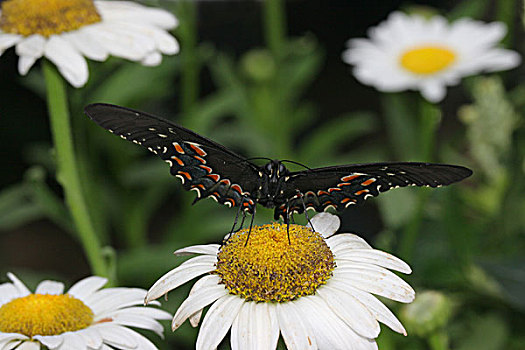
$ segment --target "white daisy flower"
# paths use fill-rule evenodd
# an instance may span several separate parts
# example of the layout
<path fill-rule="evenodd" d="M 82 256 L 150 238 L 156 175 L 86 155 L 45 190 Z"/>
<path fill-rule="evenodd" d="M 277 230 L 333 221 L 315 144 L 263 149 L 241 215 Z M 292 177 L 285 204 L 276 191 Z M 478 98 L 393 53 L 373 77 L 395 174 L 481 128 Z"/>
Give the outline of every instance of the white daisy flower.
<path fill-rule="evenodd" d="M 395 92 L 410 89 L 419 90 L 426 99 L 432 102 L 438 102 L 445 98 L 447 85 L 457 85 L 462 77 L 483 72 L 492 72 L 510 69 L 519 65 L 521 58 L 517 52 L 496 47 L 506 33 L 506 25 L 500 22 L 486 23 L 467 18 L 460 19 L 451 24 L 443 17 L 437 16 L 427 19 L 418 15 L 409 15 L 399 12 L 394 12 L 387 19 L 376 27 L 370 28 L 368 34 L 371 39 L 352 39 L 347 42 L 349 47 L 343 54 L 343 60 L 355 66 L 353 73 L 360 82 L 373 86 L 382 92 Z"/>
<path fill-rule="evenodd" d="M 154 300 L 194 278 L 203 275 L 193 286 L 187 299 L 181 304 L 172 321 L 172 330 L 177 329 L 187 318 L 194 327 L 198 325 L 203 309 L 211 304 L 203 320 L 196 343 L 196 349 L 215 349 L 231 328 L 231 349 L 276 349 L 280 333 L 288 349 L 377 349 L 375 338 L 380 334 L 380 321 L 395 331 L 407 335 L 404 327 L 387 307 L 372 294 L 407 303 L 412 302 L 416 294 L 408 284 L 388 269 L 410 274 L 411 270 L 406 263 L 387 253 L 372 248 L 361 238 L 351 233 L 334 235 L 339 226 L 339 217 L 326 213 L 320 213 L 311 220 L 316 232 L 305 226 L 290 225 L 288 242 L 286 225 L 275 223 L 253 228 L 247 241 L 248 230 L 237 231 L 221 248 L 217 244 L 193 246 L 177 250 L 176 255 L 199 254 L 163 276 L 148 291 L 145 302 Z"/>
<path fill-rule="evenodd" d="M 163 327 L 157 320 L 164 320 L 172 318 L 170 314 L 160 309 L 135 305 L 142 304 L 147 291 L 136 288 L 114 288 L 100 289 L 108 281 L 104 278 L 94 276 L 83 279 L 72 286 L 67 293 L 63 295 L 64 285 L 60 282 L 46 280 L 41 282 L 33 294 L 14 274 L 8 273 L 11 283 L 0 284 L 0 349 L 37 350 L 44 346 L 48 349 L 67 350 L 73 349 L 77 350 L 144 349 L 157 349 L 155 345 L 139 333 L 127 328 L 128 326 L 151 330 L 162 337 Z"/>
<path fill-rule="evenodd" d="M 160 64 L 163 54 L 172 55 L 179 51 L 178 42 L 166 31 L 176 27 L 177 19 L 170 13 L 161 9 L 145 7 L 136 3 L 125 1 L 58 0 L 6 0 L 1 3 L 0 22 L 0 54 L 14 45 L 19 56 L 18 68 L 20 75 L 26 75 L 37 59 L 45 57 L 55 64 L 62 75 L 75 87 L 81 87 L 87 82 L 89 73 L 85 57 L 98 61 L 104 61 L 111 55 L 153 66 Z"/>

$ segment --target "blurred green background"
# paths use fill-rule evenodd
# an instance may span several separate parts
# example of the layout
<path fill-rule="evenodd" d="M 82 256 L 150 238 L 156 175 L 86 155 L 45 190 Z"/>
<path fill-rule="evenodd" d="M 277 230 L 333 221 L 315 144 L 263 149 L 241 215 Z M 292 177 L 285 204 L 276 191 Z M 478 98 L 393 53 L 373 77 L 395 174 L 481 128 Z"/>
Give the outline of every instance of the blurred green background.
<path fill-rule="evenodd" d="M 90 122 L 81 111 L 86 104 L 94 102 L 114 103 L 160 115 L 221 143 L 247 157 L 265 157 L 296 160 L 311 167 L 362 162 L 399 161 L 429 161 L 467 165 L 475 174 L 464 182 L 436 190 L 409 188 L 391 191 L 341 213 L 341 232 L 356 232 L 377 248 L 400 256 L 411 264 L 414 274 L 404 277 L 424 297 L 413 305 L 417 309 L 386 302 L 407 326 L 408 337 L 397 335 L 384 326 L 378 342 L 381 349 L 439 349 L 484 350 L 525 348 L 525 90 L 524 69 L 464 79 L 461 85 L 448 89 L 446 100 L 437 107 L 422 102 L 418 92 L 384 94 L 358 83 L 340 57 L 347 39 L 366 36 L 366 30 L 399 9 L 440 13 L 450 19 L 467 16 L 486 21 L 503 20 L 510 29 L 504 45 L 524 54 L 523 2 L 478 0 L 464 1 L 241 1 L 143 1 L 173 11 L 181 23 L 174 33 L 181 44 L 181 54 L 164 58 L 162 66 L 151 68 L 114 58 L 104 63 L 90 62 L 90 81 L 84 89 L 69 89 L 72 120 L 85 193 L 116 285 L 147 287 L 182 261 L 171 252 L 186 245 L 219 242 L 231 227 L 236 212 L 207 199 L 191 207 L 194 193 L 187 193 L 170 174 L 166 164 L 138 146 L 122 141 Z M 70 283 L 91 274 L 57 184 L 41 70 L 33 69 L 26 78 L 16 73 L 17 57 L 11 49 L 0 58 L 0 138 L 1 142 L 0 205 L 0 275 L 12 271 L 33 286 L 41 279 L 60 279 Z M 193 349 L 196 331 L 186 324 L 173 334 L 166 326 L 167 343 L 153 338 L 161 349 Z M 173 313 L 188 293 L 189 285 L 170 293 L 165 309 Z M 270 222 L 273 211 L 259 208 L 255 222 Z M 426 119 L 435 129 L 424 129 Z M 230 348 L 228 339 L 220 347 Z"/>

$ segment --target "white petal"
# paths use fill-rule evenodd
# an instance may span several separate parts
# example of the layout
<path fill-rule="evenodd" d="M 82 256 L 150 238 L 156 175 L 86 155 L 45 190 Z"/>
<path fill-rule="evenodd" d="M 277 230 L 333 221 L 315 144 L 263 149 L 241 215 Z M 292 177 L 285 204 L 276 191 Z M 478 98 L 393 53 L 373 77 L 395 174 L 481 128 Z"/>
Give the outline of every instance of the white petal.
<path fill-rule="evenodd" d="M 82 300 L 95 292 L 101 288 L 107 283 L 107 279 L 102 277 L 96 276 L 90 276 L 79 281 L 72 286 L 69 290 L 67 294 L 69 294 L 77 298 Z"/>
<path fill-rule="evenodd" d="M 6 50 L 11 47 L 18 43 L 18 42 L 24 38 L 20 35 L 12 34 L 0 33 L 0 55 Z"/>
<path fill-rule="evenodd" d="M 219 250 L 220 246 L 219 244 L 209 244 L 205 245 L 199 245 L 191 246 L 176 250 L 174 253 L 176 256 L 180 256 L 196 254 L 200 254 L 211 255 L 216 256 Z"/>
<path fill-rule="evenodd" d="M 118 288 L 109 288 L 98 291 L 85 298 L 85 302 L 93 311 L 96 314 L 124 308 L 124 307 L 138 305 L 142 304 L 146 294 L 145 290 L 138 288 L 128 288 L 120 287 Z"/>
<path fill-rule="evenodd" d="M 68 42 L 59 36 L 53 34 L 48 41 L 45 47 L 45 56 L 56 65 L 59 71 L 70 84 L 75 87 L 81 87 L 87 82 L 89 74 L 87 64 L 84 58 Z"/>
<path fill-rule="evenodd" d="M 18 279 L 15 275 L 9 272 L 8 271 L 7 276 L 12 282 L 14 286 L 15 286 L 19 293 L 20 298 L 21 297 L 31 294 L 31 293 L 28 288 L 24 285 L 22 281 Z"/>
<path fill-rule="evenodd" d="M 443 100 L 446 94 L 446 88 L 441 82 L 433 80 L 427 80 L 422 83 L 420 89 L 422 94 L 424 98 L 433 103 L 437 103 Z"/>
<path fill-rule="evenodd" d="M 366 338 L 376 338 L 380 332 L 380 326 L 376 319 L 366 306 L 350 294 L 344 293 L 335 288 L 325 285 L 317 290 L 318 294 L 335 314 L 357 333 Z"/>
<path fill-rule="evenodd" d="M 212 256 L 198 256 L 188 260 L 183 264 L 167 273 L 158 280 L 149 290 L 145 299 L 145 303 L 158 298 L 163 295 L 196 277 L 214 270 L 215 268 L 216 257 Z"/>
<path fill-rule="evenodd" d="M 104 343 L 123 349 L 133 349 L 137 348 L 137 341 L 135 337 L 137 333 L 125 327 L 111 323 L 102 323 L 97 325 L 93 326 L 99 333 L 103 337 Z"/>
<path fill-rule="evenodd" d="M 232 325 L 231 336 L 231 344 L 232 350 L 241 350 L 245 349 L 262 350 L 274 350 L 277 346 L 279 335 L 279 328 L 274 307 L 270 307 L 268 303 L 245 302 L 242 307 Z"/>
<path fill-rule="evenodd" d="M 410 266 L 400 259 L 392 255 L 385 252 L 373 249 L 349 249 L 347 250 L 340 250 L 336 255 L 336 261 L 339 267 L 340 266 L 339 261 L 343 261 L 363 263 L 373 264 L 379 266 L 394 270 L 408 274 L 412 272 Z"/>
<path fill-rule="evenodd" d="M 190 294 L 186 300 L 181 305 L 175 314 L 172 324 L 172 330 L 177 329 L 186 319 L 218 299 L 228 295 L 228 291 L 223 284 L 219 284 L 220 279 L 217 275 L 212 275 L 201 285 L 199 289 Z"/>
<path fill-rule="evenodd" d="M 337 253 L 351 249 L 373 249 L 363 238 L 353 234 L 347 233 L 345 234 L 341 234 L 335 235 L 331 237 L 326 240 L 327 245 L 328 245 L 333 253 L 337 255 Z"/>
<path fill-rule="evenodd" d="M 13 284 L 9 283 L 5 283 L 1 285 L 0 286 L 0 306 L 16 298 L 21 297 L 20 292 Z"/>
<path fill-rule="evenodd" d="M 131 31 L 122 24 L 120 23 L 101 23 L 99 24 L 85 27 L 84 31 L 94 38 L 112 55 L 135 61 L 139 61 L 143 59 L 145 55 L 155 49 L 155 44 L 152 38 L 145 37 L 144 35 Z"/>
<path fill-rule="evenodd" d="M 95 321 L 103 319 L 107 316 L 111 315 L 115 316 L 122 315 L 129 315 L 127 316 L 136 315 L 153 319 L 164 320 L 172 319 L 172 315 L 164 310 L 152 307 L 142 306 L 138 306 L 136 307 L 127 307 L 123 309 L 115 311 L 108 312 L 106 315 L 102 314 L 96 314 Z"/>
<path fill-rule="evenodd" d="M 296 306 L 294 302 L 276 303 L 276 314 L 282 336 L 289 350 L 317 349 L 318 347 L 314 333 L 310 328 L 309 324 L 305 322 L 304 315 L 299 312 L 297 304 Z"/>
<path fill-rule="evenodd" d="M 0 346 L 2 346 L 0 349 L 3 350 L 9 350 L 17 348 L 22 342 L 19 340 L 15 340 L 4 343 L 0 342 Z"/>
<path fill-rule="evenodd" d="M 199 332 L 196 344 L 196 350 L 215 349 L 222 340 L 230 328 L 240 309 L 243 303 L 245 303 L 245 299 L 232 295 L 225 295 L 214 303 L 209 309 L 205 316 L 200 329 Z"/>
<path fill-rule="evenodd" d="M 162 337 L 164 328 L 160 323 L 153 319 L 149 317 L 136 314 L 128 314 L 124 312 L 120 312 L 115 314 L 112 318 L 114 323 L 126 326 L 151 330 L 158 334 L 158 335 Z"/>
<path fill-rule="evenodd" d="M 71 349 L 79 350 L 83 350 L 87 349 L 86 343 L 85 342 L 83 338 L 76 332 L 68 332 L 61 334 L 63 337 L 63 341 L 61 345 L 56 349 L 61 350 L 73 350 Z"/>
<path fill-rule="evenodd" d="M 98 10 L 105 21 L 124 21 L 132 23 L 146 23 L 167 29 L 171 29 L 177 26 L 178 22 L 174 15 L 167 11 L 159 8 L 147 7 L 128 1 L 95 1 L 95 4 Z"/>
<path fill-rule="evenodd" d="M 369 308 L 369 309 L 375 316 L 378 321 L 383 323 L 393 330 L 406 336 L 407 334 L 405 329 L 401 323 L 391 311 L 379 300 L 373 295 L 355 288 L 347 286 L 342 286 L 344 291 L 351 294 Z M 338 286 L 337 282 L 333 281 L 329 281 L 329 284 L 337 288 Z"/>
<path fill-rule="evenodd" d="M 54 349 L 60 346 L 65 338 L 61 335 L 47 336 L 35 335 L 34 338 L 50 349 Z"/>
<path fill-rule="evenodd" d="M 375 348 L 375 342 L 371 339 L 366 338 L 358 335 L 340 319 L 335 315 L 322 299 L 316 296 L 309 296 L 299 298 L 296 303 L 303 317 L 308 323 L 315 334 L 317 345 L 319 349 L 355 349 L 353 350 L 361 349 L 366 350 Z"/>
<path fill-rule="evenodd" d="M 18 69 L 19 73 L 23 76 L 25 76 L 33 65 L 36 62 L 37 58 L 30 56 L 20 56 L 19 58 L 18 65 Z"/>
<path fill-rule="evenodd" d="M 148 54 L 141 60 L 141 64 L 145 66 L 155 66 L 159 65 L 162 61 L 162 56 L 159 52 L 155 51 L 153 52 Z"/>
<path fill-rule="evenodd" d="M 323 212 L 316 215 L 312 218 L 311 223 L 313 226 L 315 231 L 321 234 L 325 238 L 330 236 L 334 234 L 338 229 L 340 225 L 340 220 L 338 216 L 329 213 Z"/>
<path fill-rule="evenodd" d="M 63 37 L 66 40 L 78 51 L 87 58 L 98 61 L 102 61 L 106 60 L 109 54 L 107 50 L 96 40 L 91 36 L 89 32 L 84 30 L 81 27 L 81 29 L 64 34 Z"/>
<path fill-rule="evenodd" d="M 415 292 L 408 284 L 399 277 L 388 270 L 378 267 L 368 265 L 356 265 L 355 268 L 336 268 L 333 273 L 333 279 L 339 283 L 352 286 L 361 290 L 379 295 L 401 302 L 412 302 L 415 297 Z"/>
<path fill-rule="evenodd" d="M 35 291 L 35 294 L 52 294 L 56 295 L 63 294 L 64 288 L 64 284 L 60 282 L 54 281 L 45 280 L 41 282 L 40 282 L 37 287 Z"/>
<path fill-rule="evenodd" d="M 19 346 L 15 349 L 22 350 L 40 350 L 40 344 L 39 344 L 35 342 L 27 341 L 25 342 L 24 342 Z"/>
<path fill-rule="evenodd" d="M 18 43 L 16 46 L 16 51 L 17 55 L 22 56 L 27 56 L 36 58 L 40 58 L 44 53 L 45 46 L 46 40 L 43 36 L 39 35 L 31 35 Z"/>
<path fill-rule="evenodd" d="M 78 334 L 82 337 L 88 348 L 93 349 L 99 349 L 103 344 L 103 340 L 102 336 L 98 330 L 94 327 L 89 327 L 78 332 Z"/>
<path fill-rule="evenodd" d="M 22 334 L 16 333 L 6 333 L 0 332 L 0 343 L 7 342 L 17 339 L 20 340 L 24 340 L 29 339 L 28 337 Z"/>
<path fill-rule="evenodd" d="M 215 283 L 219 284 L 221 278 L 217 279 L 218 275 L 207 275 L 203 277 L 202 277 L 194 283 L 194 284 L 190 290 L 189 295 L 193 294 L 200 289 L 205 286 L 206 286 L 209 282 L 211 286 L 214 282 Z M 193 327 L 197 327 L 200 321 L 202 314 L 203 309 L 200 309 L 200 310 L 191 315 L 189 319 L 190 323 Z"/>

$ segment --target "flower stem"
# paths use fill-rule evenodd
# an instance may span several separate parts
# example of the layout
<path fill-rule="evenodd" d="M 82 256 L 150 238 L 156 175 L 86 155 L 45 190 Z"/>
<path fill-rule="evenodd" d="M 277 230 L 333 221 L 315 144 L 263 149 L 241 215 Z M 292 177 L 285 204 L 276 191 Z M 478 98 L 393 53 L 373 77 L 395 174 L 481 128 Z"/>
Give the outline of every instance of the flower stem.
<path fill-rule="evenodd" d="M 177 3 L 177 12 L 181 19 L 181 24 L 178 31 L 182 49 L 180 53 L 182 67 L 181 72 L 181 109 L 185 118 L 190 119 L 189 115 L 193 109 L 198 99 L 199 91 L 199 82 L 200 58 L 198 54 L 197 21 L 197 5 L 195 1 L 182 0 Z"/>
<path fill-rule="evenodd" d="M 42 61 L 44 77 L 46 82 L 47 101 L 57 166 L 57 179 L 63 188 L 66 202 L 74 222 L 77 233 L 83 247 L 92 271 L 96 275 L 108 277 L 107 267 L 102 256 L 99 239 L 94 230 L 82 190 L 74 150 L 66 91 L 64 81 L 53 65 L 47 60 Z"/>
<path fill-rule="evenodd" d="M 266 0 L 264 3 L 264 22 L 266 43 L 274 57 L 278 57 L 283 51 L 284 41 L 286 34 L 286 23 L 284 3 L 282 0 Z"/>
<path fill-rule="evenodd" d="M 424 161 L 432 161 L 435 144 L 435 136 L 436 132 L 439 127 L 441 118 L 441 111 L 438 107 L 421 98 L 420 109 L 421 119 L 420 117 L 419 132 L 420 137 L 419 144 L 420 153 L 419 158 Z M 403 234 L 400 246 L 400 255 L 406 260 L 411 261 L 425 211 L 424 209 L 430 194 L 426 189 L 420 189 L 418 195 L 418 200 L 417 205 L 413 219 L 407 226 Z"/>

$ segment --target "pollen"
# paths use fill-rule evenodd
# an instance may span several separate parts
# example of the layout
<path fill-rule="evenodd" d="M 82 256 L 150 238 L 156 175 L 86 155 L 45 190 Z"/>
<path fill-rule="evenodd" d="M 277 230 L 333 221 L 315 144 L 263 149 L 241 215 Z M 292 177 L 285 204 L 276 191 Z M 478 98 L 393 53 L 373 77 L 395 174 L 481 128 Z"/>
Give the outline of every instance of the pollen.
<path fill-rule="evenodd" d="M 14 299 L 0 307 L 0 332 L 7 333 L 17 333 L 32 337 L 36 335 L 42 335 L 46 336 L 57 335 L 70 331 L 76 331 L 86 328 L 92 324 L 94 315 L 91 309 L 80 300 L 73 297 L 67 294 L 56 295 L 44 294 L 31 294 L 24 297 Z"/>
<path fill-rule="evenodd" d="M 238 295 L 250 301 L 281 302 L 291 301 L 300 297 L 314 294 L 318 287 L 326 283 L 331 276 L 335 266 L 334 256 L 321 235 L 307 227 L 299 225 L 289 225 L 290 242 L 287 233 L 287 225 L 275 223 L 262 226 L 255 226 L 248 237 L 248 229 L 235 232 L 223 246 L 218 254 L 218 260 L 215 271 L 231 294 Z"/>
<path fill-rule="evenodd" d="M 78 29 L 86 25 L 100 22 L 101 18 L 92 0 L 8 0 L 1 3 L 0 29 L 6 33 L 19 34 L 25 36 L 29 36 L 35 34 L 39 34 L 46 37 L 53 35 Z"/>
<path fill-rule="evenodd" d="M 451 65 L 456 60 L 456 54 L 451 50 L 446 48 L 434 46 L 421 46 L 407 51 L 401 56 L 400 61 L 401 66 L 412 73 L 423 75 L 429 75 L 441 71 Z"/>

